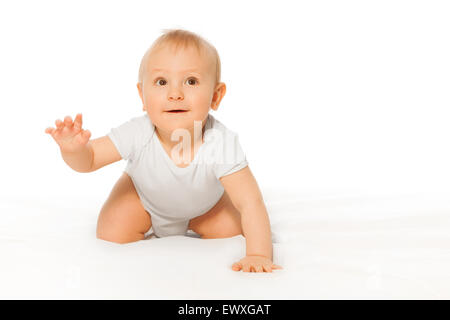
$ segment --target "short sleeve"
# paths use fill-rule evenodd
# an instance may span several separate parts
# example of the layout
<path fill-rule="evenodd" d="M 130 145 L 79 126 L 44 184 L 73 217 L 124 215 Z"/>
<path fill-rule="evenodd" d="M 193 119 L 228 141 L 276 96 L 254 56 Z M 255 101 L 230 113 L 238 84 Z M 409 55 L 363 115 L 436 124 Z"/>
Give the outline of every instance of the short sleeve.
<path fill-rule="evenodd" d="M 112 141 L 116 147 L 118 151 L 124 160 L 135 159 L 138 152 L 146 141 L 146 138 L 151 131 L 152 124 L 149 119 L 147 115 L 136 117 L 132 118 L 124 123 L 116 127 L 112 128 L 107 135 Z"/>
<path fill-rule="evenodd" d="M 218 179 L 221 177 L 228 175 L 245 168 L 248 164 L 245 154 L 241 146 L 238 135 L 235 133 L 230 132 L 229 134 L 223 136 L 220 151 L 217 155 L 217 160 L 214 166 L 215 174 Z"/>

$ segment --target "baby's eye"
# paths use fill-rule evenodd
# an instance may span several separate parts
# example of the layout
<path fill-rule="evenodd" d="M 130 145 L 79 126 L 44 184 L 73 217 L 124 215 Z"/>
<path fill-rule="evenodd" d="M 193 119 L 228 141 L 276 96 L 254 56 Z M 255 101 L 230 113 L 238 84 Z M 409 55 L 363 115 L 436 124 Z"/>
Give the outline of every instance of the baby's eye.
<path fill-rule="evenodd" d="M 197 79 L 195 78 L 190 78 L 186 81 L 191 85 L 195 85 L 193 84 L 197 83 Z"/>
<path fill-rule="evenodd" d="M 163 81 L 166 82 L 166 80 L 162 79 L 157 79 L 156 82 L 157 85 L 159 82 L 159 81 Z"/>
<path fill-rule="evenodd" d="M 158 86 L 158 84 L 160 85 L 164 85 L 168 82 L 164 79 L 160 78 L 155 81 L 155 82 Z M 198 82 L 196 78 L 189 78 L 187 81 L 188 84 L 190 85 L 194 85 Z M 162 83 L 159 81 L 163 81 L 163 83 Z"/>

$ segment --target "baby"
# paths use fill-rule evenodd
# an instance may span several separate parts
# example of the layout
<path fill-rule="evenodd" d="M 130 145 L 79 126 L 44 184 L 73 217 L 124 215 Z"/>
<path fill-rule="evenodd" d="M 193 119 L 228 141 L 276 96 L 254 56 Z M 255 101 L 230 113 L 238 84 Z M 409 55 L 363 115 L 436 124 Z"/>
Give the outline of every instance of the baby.
<path fill-rule="evenodd" d="M 226 91 L 226 85 L 220 81 L 220 60 L 216 49 L 206 40 L 190 31 L 179 30 L 168 30 L 155 41 L 142 58 L 137 86 L 145 114 L 131 119 L 113 129 L 105 136 L 90 140 L 91 131 L 82 129 L 82 113 L 77 114 L 74 120 L 69 116 L 55 121 L 56 128 L 49 127 L 44 131 L 51 135 L 58 145 L 64 162 L 77 172 L 92 172 L 122 159 L 127 160 L 125 171 L 114 186 L 99 215 L 97 225 L 97 238 L 118 243 L 126 243 L 144 239 L 151 227 L 156 237 L 183 235 L 190 229 L 204 239 L 221 238 L 243 235 L 246 240 L 246 256 L 232 265 L 232 270 L 248 272 L 270 272 L 281 267 L 273 263 L 270 223 L 261 192 L 247 162 L 236 133 L 228 129 L 208 112 L 217 109 Z"/>

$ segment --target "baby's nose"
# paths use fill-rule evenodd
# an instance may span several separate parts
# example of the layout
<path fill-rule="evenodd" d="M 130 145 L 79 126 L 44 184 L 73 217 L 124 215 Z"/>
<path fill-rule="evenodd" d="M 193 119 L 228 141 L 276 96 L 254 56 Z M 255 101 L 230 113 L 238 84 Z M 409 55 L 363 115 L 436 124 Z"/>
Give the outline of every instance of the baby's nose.
<path fill-rule="evenodd" d="M 172 89 L 169 93 L 169 100 L 182 100 L 183 98 L 183 93 L 178 89 Z"/>

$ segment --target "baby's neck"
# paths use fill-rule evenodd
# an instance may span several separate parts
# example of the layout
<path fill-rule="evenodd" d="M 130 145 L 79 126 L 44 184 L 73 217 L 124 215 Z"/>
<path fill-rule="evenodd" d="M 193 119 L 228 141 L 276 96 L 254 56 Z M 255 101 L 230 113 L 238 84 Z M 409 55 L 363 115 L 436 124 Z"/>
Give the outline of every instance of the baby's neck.
<path fill-rule="evenodd" d="M 183 139 L 187 139 L 183 136 L 178 136 L 176 141 L 171 140 L 172 132 L 166 132 L 162 130 L 155 127 L 155 132 L 157 135 L 161 143 L 169 149 L 171 149 L 180 143 L 185 143 Z M 197 132 L 194 132 L 194 128 L 186 129 L 185 130 L 189 131 L 190 143 L 191 149 L 195 149 L 194 148 L 197 143 L 200 146 L 203 142 L 204 133 L 205 129 L 205 124 L 203 124 L 202 128 L 202 132 L 200 136 Z M 197 134 L 197 137 L 194 135 Z"/>

